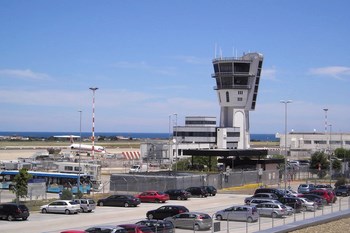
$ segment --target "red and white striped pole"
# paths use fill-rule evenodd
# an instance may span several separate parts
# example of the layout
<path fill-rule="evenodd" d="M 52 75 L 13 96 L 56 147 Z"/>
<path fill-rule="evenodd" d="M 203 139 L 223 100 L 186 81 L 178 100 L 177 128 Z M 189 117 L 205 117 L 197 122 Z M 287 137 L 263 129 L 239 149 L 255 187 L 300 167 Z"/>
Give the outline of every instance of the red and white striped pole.
<path fill-rule="evenodd" d="M 95 91 L 99 89 L 96 87 L 90 87 L 92 88 L 88 88 L 93 91 L 93 95 L 92 112 L 92 140 L 91 138 L 92 142 L 92 160 L 94 160 L 94 151 L 95 153 L 94 147 L 95 135 L 94 137 L 95 121 Z"/>

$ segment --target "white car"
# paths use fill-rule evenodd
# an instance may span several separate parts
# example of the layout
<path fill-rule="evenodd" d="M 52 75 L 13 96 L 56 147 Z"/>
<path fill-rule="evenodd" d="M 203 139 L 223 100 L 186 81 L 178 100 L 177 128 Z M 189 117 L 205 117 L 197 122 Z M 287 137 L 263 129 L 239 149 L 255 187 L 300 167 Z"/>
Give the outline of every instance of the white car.
<path fill-rule="evenodd" d="M 80 204 L 78 204 L 71 200 L 58 200 L 42 206 L 40 208 L 42 213 L 61 213 L 70 214 L 74 213 L 75 214 L 79 212 L 80 210 Z"/>

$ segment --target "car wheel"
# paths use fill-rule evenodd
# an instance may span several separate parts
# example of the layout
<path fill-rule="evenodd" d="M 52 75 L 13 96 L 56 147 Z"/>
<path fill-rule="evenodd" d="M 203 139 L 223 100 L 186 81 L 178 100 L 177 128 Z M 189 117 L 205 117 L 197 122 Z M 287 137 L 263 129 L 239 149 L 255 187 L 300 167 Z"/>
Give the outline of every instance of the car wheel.
<path fill-rule="evenodd" d="M 177 200 L 182 200 L 181 196 L 177 196 Z"/>
<path fill-rule="evenodd" d="M 154 218 L 153 214 L 149 214 L 147 217 L 149 218 L 147 219 L 153 219 Z"/>
<path fill-rule="evenodd" d="M 14 219 L 14 217 L 12 215 L 8 215 L 7 218 L 8 221 L 13 221 Z"/>
<path fill-rule="evenodd" d="M 308 211 L 307 210 L 307 209 L 304 205 L 302 208 L 303 213 L 304 212 Z"/>
<path fill-rule="evenodd" d="M 195 224 L 194 227 L 194 231 L 199 231 L 200 230 L 200 226 L 197 224 Z"/>
<path fill-rule="evenodd" d="M 84 213 L 85 212 L 82 206 L 80 209 L 81 214 L 82 213 Z"/>
<path fill-rule="evenodd" d="M 160 200 L 159 199 L 155 199 L 156 204 L 157 203 L 160 203 Z"/>
<path fill-rule="evenodd" d="M 129 205 L 126 201 L 124 204 L 124 207 L 129 207 Z"/>
<path fill-rule="evenodd" d="M 223 219 L 221 215 L 217 215 L 216 218 L 217 220 L 221 221 Z"/>
<path fill-rule="evenodd" d="M 92 210 L 88 210 L 88 212 L 92 212 Z"/>
<path fill-rule="evenodd" d="M 247 220 L 248 223 L 252 223 L 253 221 L 252 217 L 248 217 Z"/>
<path fill-rule="evenodd" d="M 70 212 L 67 208 L 65 211 L 65 215 L 66 213 L 67 215 L 71 213 Z"/>
<path fill-rule="evenodd" d="M 22 220 L 25 221 L 29 218 L 26 217 L 23 217 Z"/>
<path fill-rule="evenodd" d="M 103 202 L 99 202 L 99 206 L 104 206 L 104 203 Z"/>
<path fill-rule="evenodd" d="M 271 216 L 273 217 L 271 218 L 277 218 L 278 216 L 278 214 L 274 212 L 273 212 Z"/>
<path fill-rule="evenodd" d="M 44 210 L 43 208 L 41 212 L 43 213 L 47 213 L 47 211 L 44 207 Z"/>

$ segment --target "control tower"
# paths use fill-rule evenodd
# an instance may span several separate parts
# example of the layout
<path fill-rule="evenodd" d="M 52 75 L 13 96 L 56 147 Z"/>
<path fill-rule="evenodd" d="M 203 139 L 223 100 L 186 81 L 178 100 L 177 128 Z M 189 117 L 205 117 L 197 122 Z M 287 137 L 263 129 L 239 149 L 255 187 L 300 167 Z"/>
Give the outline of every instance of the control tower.
<path fill-rule="evenodd" d="M 237 149 L 246 149 L 250 148 L 249 114 L 249 111 L 255 110 L 258 92 L 260 78 L 263 60 L 263 55 L 258 53 L 249 53 L 244 55 L 241 57 L 227 57 L 217 58 L 213 60 L 214 73 L 211 77 L 216 79 L 216 85 L 214 88 L 217 92 L 219 103 L 221 108 L 220 113 L 220 127 L 225 128 L 239 127 L 240 137 Z"/>

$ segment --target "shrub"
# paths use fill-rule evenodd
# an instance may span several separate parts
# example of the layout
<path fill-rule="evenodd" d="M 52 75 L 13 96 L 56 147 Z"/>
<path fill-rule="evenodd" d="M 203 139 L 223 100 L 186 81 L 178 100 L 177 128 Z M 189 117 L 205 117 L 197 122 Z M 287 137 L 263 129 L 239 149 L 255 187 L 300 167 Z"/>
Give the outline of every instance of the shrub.
<path fill-rule="evenodd" d="M 60 199 L 63 200 L 71 200 L 73 197 L 73 195 L 71 191 L 67 189 L 64 189 L 62 192 Z"/>
<path fill-rule="evenodd" d="M 347 183 L 347 179 L 345 177 L 341 177 L 336 181 L 335 186 L 336 187 L 337 187 L 341 185 L 345 185 Z"/>

